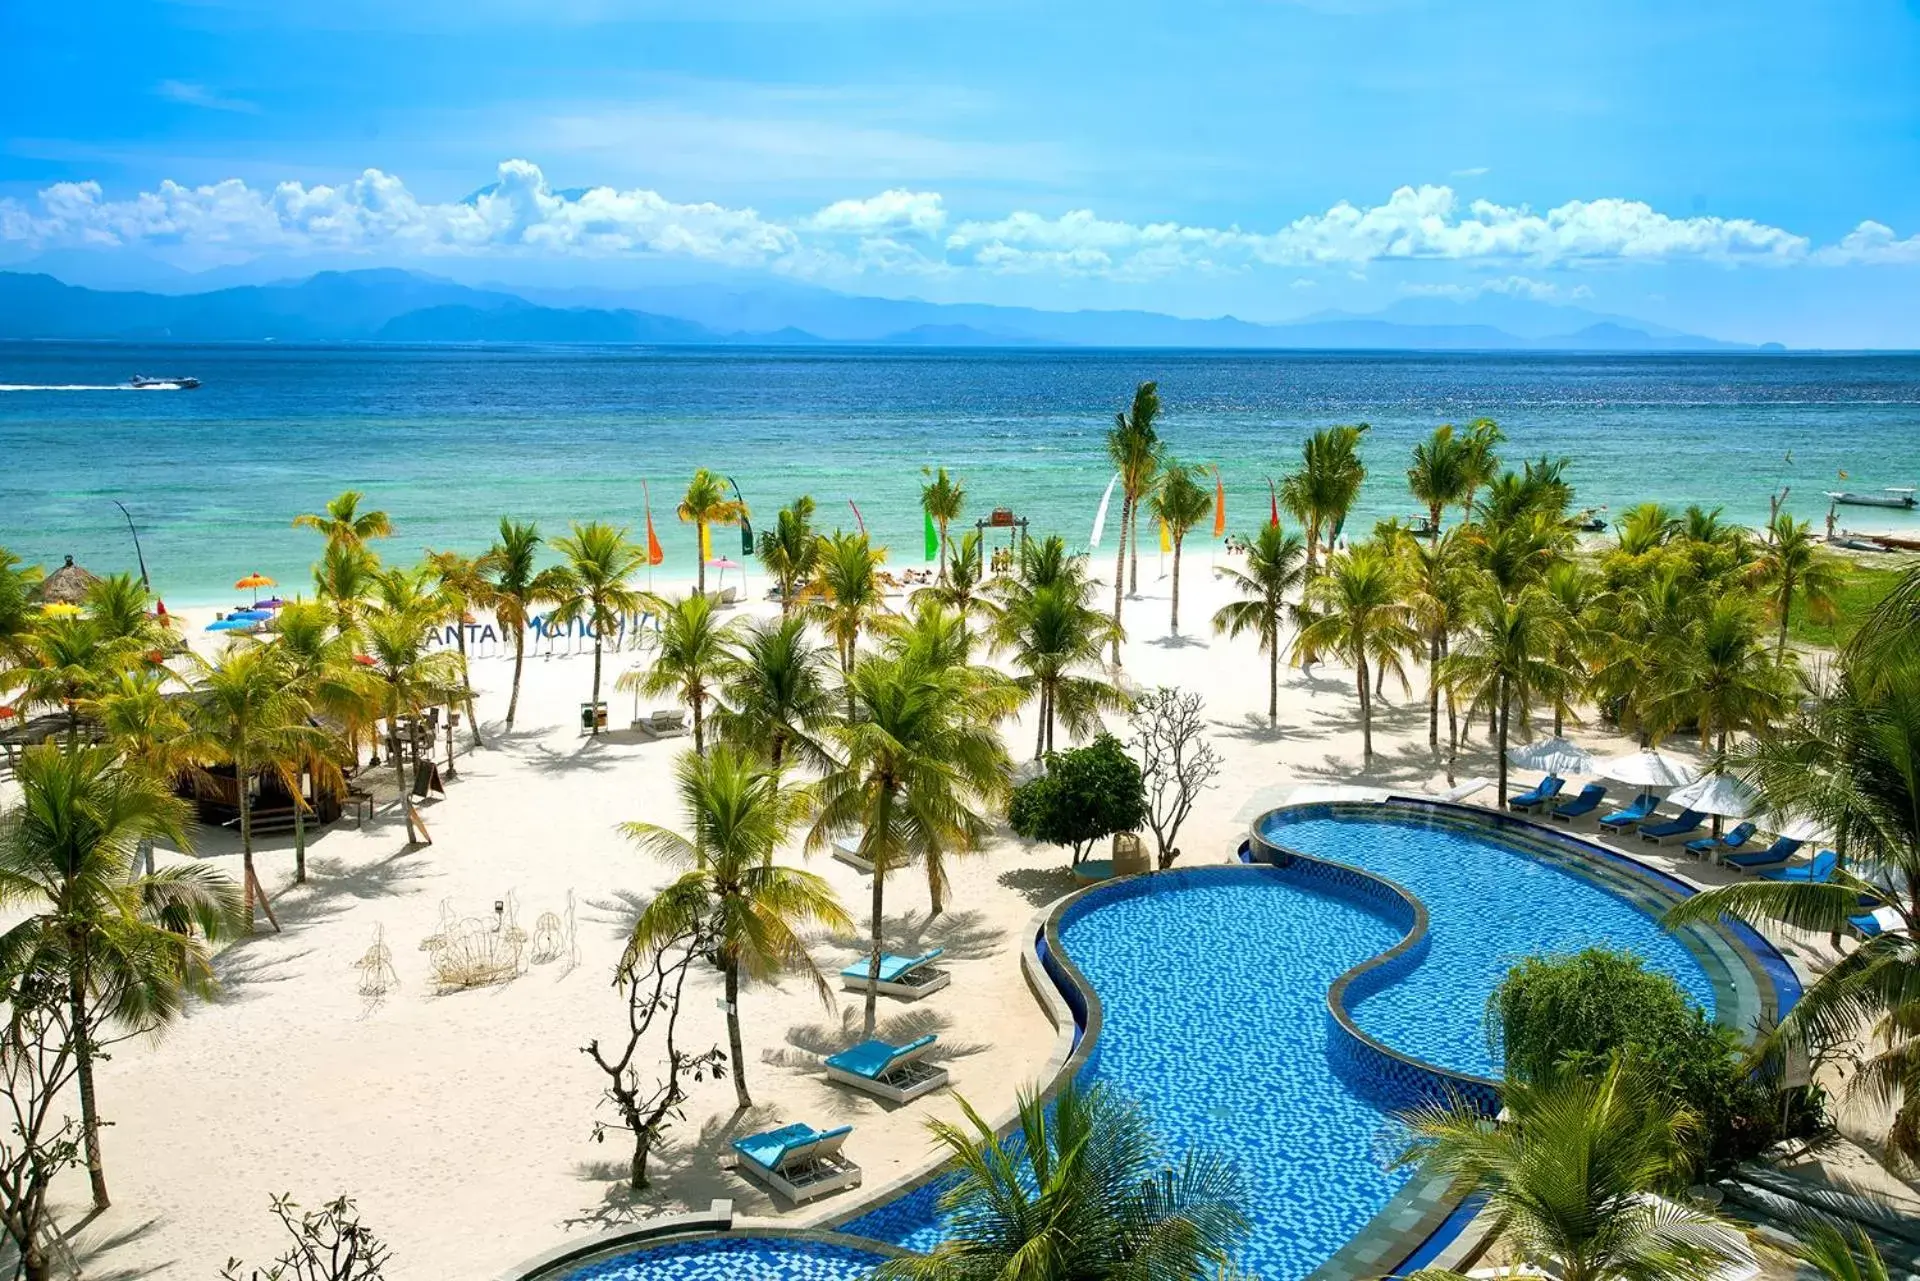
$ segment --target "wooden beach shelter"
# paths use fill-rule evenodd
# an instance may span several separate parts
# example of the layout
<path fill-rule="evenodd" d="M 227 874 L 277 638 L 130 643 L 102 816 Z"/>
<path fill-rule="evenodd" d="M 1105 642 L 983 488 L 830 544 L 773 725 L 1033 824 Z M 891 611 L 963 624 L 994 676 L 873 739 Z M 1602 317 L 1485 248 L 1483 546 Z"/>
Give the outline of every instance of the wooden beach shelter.
<path fill-rule="evenodd" d="M 32 592 L 31 599 L 42 604 L 61 604 L 77 606 L 84 602 L 91 585 L 99 581 L 98 576 L 75 564 L 73 556 L 67 555 L 63 566 L 47 576 Z"/>

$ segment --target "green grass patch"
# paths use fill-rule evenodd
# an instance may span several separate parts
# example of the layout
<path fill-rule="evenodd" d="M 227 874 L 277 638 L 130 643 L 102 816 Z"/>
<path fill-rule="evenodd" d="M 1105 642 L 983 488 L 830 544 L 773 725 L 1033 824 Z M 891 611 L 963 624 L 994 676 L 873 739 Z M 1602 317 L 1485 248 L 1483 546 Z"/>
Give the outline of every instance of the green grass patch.
<path fill-rule="evenodd" d="M 1789 623 L 1789 636 L 1796 642 L 1808 645 L 1835 648 L 1846 645 L 1872 610 L 1905 577 L 1911 566 L 1891 567 L 1864 566 L 1847 562 L 1842 564 L 1843 580 L 1834 600 L 1835 608 L 1831 623 L 1820 622 L 1807 617 L 1803 604 L 1797 599 Z"/>

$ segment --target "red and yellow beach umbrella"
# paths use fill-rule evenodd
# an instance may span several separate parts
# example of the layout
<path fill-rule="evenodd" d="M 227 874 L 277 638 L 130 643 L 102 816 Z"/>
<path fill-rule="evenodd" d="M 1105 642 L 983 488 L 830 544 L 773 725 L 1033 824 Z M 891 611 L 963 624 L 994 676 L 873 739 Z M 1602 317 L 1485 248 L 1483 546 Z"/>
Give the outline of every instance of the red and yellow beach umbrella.
<path fill-rule="evenodd" d="M 276 580 L 256 571 L 236 581 L 234 585 L 236 589 L 251 589 L 254 593 L 254 599 L 257 603 L 257 593 L 259 588 L 277 586 Z"/>

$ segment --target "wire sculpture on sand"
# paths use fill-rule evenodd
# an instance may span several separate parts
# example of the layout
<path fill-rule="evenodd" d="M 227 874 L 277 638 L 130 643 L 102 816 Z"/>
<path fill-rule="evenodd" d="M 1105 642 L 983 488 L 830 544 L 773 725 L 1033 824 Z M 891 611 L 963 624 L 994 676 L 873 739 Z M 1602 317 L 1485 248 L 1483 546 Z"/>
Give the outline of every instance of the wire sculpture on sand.
<path fill-rule="evenodd" d="M 392 954 L 384 940 L 384 926 L 375 924 L 372 944 L 351 966 L 359 972 L 358 993 L 371 1003 L 375 1003 L 401 984 L 393 962 Z"/>
<path fill-rule="evenodd" d="M 439 930 L 422 941 L 419 949 L 429 953 L 429 962 L 435 984 L 443 992 L 508 983 L 524 972 L 523 961 L 527 953 L 528 934 L 516 924 L 516 900 L 511 893 L 495 903 L 492 919 L 458 916 L 449 901 L 442 904 Z"/>
<path fill-rule="evenodd" d="M 573 890 L 567 892 L 564 917 L 551 911 L 542 913 L 536 920 L 531 942 L 530 959 L 534 964 L 545 964 L 566 957 L 569 972 L 579 961 L 576 937 L 575 904 Z"/>

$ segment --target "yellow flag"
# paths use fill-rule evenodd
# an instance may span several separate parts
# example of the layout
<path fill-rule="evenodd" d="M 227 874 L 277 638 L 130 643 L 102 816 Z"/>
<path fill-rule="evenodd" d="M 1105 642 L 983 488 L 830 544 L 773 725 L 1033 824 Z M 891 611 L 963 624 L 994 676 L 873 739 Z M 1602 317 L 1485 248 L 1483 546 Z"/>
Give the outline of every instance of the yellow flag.
<path fill-rule="evenodd" d="M 1160 551 L 1164 554 L 1172 550 L 1172 542 L 1169 528 L 1165 520 L 1160 520 L 1159 525 L 1159 537 Z"/>
<path fill-rule="evenodd" d="M 700 554 L 703 561 L 707 561 L 712 559 L 710 526 L 702 524 L 699 530 Z"/>

